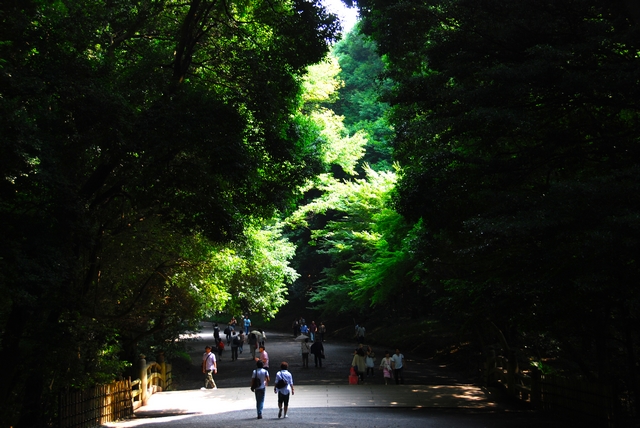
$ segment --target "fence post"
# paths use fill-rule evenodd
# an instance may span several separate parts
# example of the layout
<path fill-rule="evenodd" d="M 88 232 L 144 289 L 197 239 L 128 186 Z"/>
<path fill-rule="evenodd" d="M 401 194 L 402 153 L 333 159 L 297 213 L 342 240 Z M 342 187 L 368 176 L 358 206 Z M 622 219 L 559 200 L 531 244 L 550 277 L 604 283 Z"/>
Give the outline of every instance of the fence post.
<path fill-rule="evenodd" d="M 140 386 L 140 398 L 141 406 L 146 406 L 148 402 L 148 392 L 147 387 L 148 389 L 147 368 L 145 355 L 141 354 L 139 363 L 141 368 L 139 370 L 141 383 Z"/>
<path fill-rule="evenodd" d="M 159 364 L 161 368 L 161 380 L 162 384 L 161 385 L 162 391 L 165 391 L 167 388 L 166 369 L 166 365 L 164 356 L 164 352 L 160 351 L 157 355 L 156 357 Z"/>

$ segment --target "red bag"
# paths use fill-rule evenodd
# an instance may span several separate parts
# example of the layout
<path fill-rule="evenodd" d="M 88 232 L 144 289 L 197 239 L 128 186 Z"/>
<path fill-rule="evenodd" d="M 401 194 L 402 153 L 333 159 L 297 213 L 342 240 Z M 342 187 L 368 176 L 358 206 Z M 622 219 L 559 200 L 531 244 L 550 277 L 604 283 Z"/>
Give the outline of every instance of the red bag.
<path fill-rule="evenodd" d="M 352 385 L 357 385 L 358 383 L 358 376 L 356 371 L 354 367 L 351 367 L 350 371 L 349 380 L 349 384 Z"/>

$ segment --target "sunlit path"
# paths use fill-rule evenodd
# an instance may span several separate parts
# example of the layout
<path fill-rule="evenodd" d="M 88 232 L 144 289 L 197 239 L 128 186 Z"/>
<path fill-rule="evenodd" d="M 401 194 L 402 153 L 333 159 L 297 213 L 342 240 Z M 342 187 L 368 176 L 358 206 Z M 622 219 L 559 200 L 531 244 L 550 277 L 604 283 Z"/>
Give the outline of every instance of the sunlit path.
<path fill-rule="evenodd" d="M 308 385 L 296 387 L 296 393 L 291 400 L 292 408 L 339 408 L 343 407 L 406 408 L 447 408 L 470 409 L 490 409 L 497 406 L 485 391 L 475 386 L 456 386 L 446 385 L 442 386 L 380 385 L 325 385 L 319 386 Z M 154 394 L 147 405 L 136 412 L 136 419 L 124 422 L 107 424 L 111 427 L 130 427 L 150 423 L 151 417 L 157 422 L 166 422 L 194 415 L 212 415 L 244 410 L 252 410 L 256 407 L 254 395 L 248 387 L 242 388 L 220 388 L 216 390 L 200 390 L 165 392 Z M 269 388 L 265 403 L 265 411 L 277 408 L 277 401 Z"/>

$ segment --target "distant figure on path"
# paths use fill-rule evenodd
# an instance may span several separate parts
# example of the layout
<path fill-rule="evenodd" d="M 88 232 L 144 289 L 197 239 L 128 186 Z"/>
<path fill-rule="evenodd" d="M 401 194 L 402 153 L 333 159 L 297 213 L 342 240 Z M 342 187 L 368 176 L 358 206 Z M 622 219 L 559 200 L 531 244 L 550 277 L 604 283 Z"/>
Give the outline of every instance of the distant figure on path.
<path fill-rule="evenodd" d="M 317 335 L 321 342 L 324 342 L 326 331 L 326 327 L 322 321 L 319 326 L 318 329 Z"/>
<path fill-rule="evenodd" d="M 266 388 L 270 379 L 267 371 L 263 367 L 262 361 L 258 361 L 256 364 L 258 368 L 252 372 L 252 389 L 255 393 L 256 401 L 257 419 L 262 419 L 262 415 L 264 403 Z M 253 383 L 254 378 L 258 379 L 258 384 L 254 390 Z"/>
<path fill-rule="evenodd" d="M 214 343 L 218 343 L 217 342 L 220 338 L 220 329 L 217 323 L 215 323 L 213 327 Z"/>
<path fill-rule="evenodd" d="M 284 406 L 284 418 L 288 417 L 287 413 L 288 409 L 290 395 L 294 395 L 293 379 L 291 374 L 288 370 L 288 362 L 282 362 L 280 366 L 280 371 L 276 373 L 274 392 L 278 394 L 278 418 L 282 417 Z"/>
<path fill-rule="evenodd" d="M 231 360 L 234 361 L 238 359 L 238 349 L 240 345 L 240 336 L 237 332 L 233 331 L 231 337 Z"/>
<path fill-rule="evenodd" d="M 395 384 L 404 384 L 403 370 L 404 366 L 404 355 L 400 353 L 400 349 L 396 349 L 396 353 L 391 357 L 392 362 L 392 366 L 394 374 Z"/>
<path fill-rule="evenodd" d="M 308 328 L 310 336 L 311 341 L 314 342 L 315 340 L 317 330 L 317 326 L 315 322 L 316 321 L 312 321 L 310 326 Z"/>
<path fill-rule="evenodd" d="M 264 346 L 260 346 L 258 355 L 256 357 L 256 361 L 261 361 L 263 364 L 264 369 L 268 370 L 269 368 L 269 357 Z"/>
<path fill-rule="evenodd" d="M 292 325 L 293 331 L 293 336 L 296 337 L 300 334 L 300 327 L 297 319 L 294 319 L 294 321 Z"/>
<path fill-rule="evenodd" d="M 322 367 L 322 361 L 325 357 L 324 352 L 324 348 L 322 342 L 318 341 L 317 341 L 311 346 L 310 350 L 313 355 L 314 353 L 314 359 L 315 367 Z"/>
<path fill-rule="evenodd" d="M 219 339 L 216 344 L 216 346 L 219 356 L 221 357 L 223 352 L 225 348 L 224 342 L 220 339 Z"/>
<path fill-rule="evenodd" d="M 356 369 L 360 383 L 364 383 L 366 367 L 366 360 L 364 348 L 358 348 L 354 354 L 351 365 Z"/>
<path fill-rule="evenodd" d="M 309 339 L 307 338 L 301 342 L 301 352 L 302 356 L 303 368 L 308 368 L 309 366 L 309 356 L 310 350 Z"/>
<path fill-rule="evenodd" d="M 375 358 L 375 354 L 371 347 L 367 345 L 367 349 L 365 357 L 366 365 L 366 375 L 369 376 L 369 375 L 374 376 Z"/>
<path fill-rule="evenodd" d="M 251 321 L 247 315 L 244 320 L 244 328 L 245 334 L 249 334 L 249 332 L 251 325 Z"/>
<path fill-rule="evenodd" d="M 250 352 L 252 356 L 252 358 L 256 359 L 256 351 L 258 344 L 258 339 L 255 333 L 251 332 L 248 336 L 248 342 L 250 346 Z"/>
<path fill-rule="evenodd" d="M 213 389 L 218 389 L 213 378 L 213 374 L 217 374 L 217 363 L 215 355 L 211 350 L 213 349 L 208 344 L 205 348 L 205 353 L 203 354 L 202 369 L 203 374 L 205 374 L 204 383 L 204 387 L 200 389 L 207 389 L 210 384 Z"/>
<path fill-rule="evenodd" d="M 383 372 L 383 376 L 385 383 L 385 385 L 388 385 L 388 382 L 391 378 L 392 370 L 393 372 L 392 365 L 392 360 L 391 360 L 389 351 L 385 351 L 385 355 L 382 359 L 380 364 L 380 368 Z"/>
<path fill-rule="evenodd" d="M 357 341 L 360 343 L 364 343 L 365 334 L 365 330 L 366 331 L 364 326 L 360 325 L 357 330 Z"/>
<path fill-rule="evenodd" d="M 243 347 L 245 340 L 245 333 L 241 330 L 239 334 L 239 337 L 240 343 L 238 348 L 240 355 L 243 351 Z"/>

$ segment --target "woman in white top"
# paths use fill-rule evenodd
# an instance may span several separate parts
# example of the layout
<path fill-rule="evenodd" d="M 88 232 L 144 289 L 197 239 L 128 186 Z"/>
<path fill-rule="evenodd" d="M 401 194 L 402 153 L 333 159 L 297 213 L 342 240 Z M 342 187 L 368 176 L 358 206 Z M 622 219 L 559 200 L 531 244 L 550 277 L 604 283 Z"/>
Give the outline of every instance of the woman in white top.
<path fill-rule="evenodd" d="M 309 356 L 310 350 L 309 339 L 307 338 L 301 342 L 301 352 L 302 356 L 303 368 L 308 368 L 309 366 Z"/>
<path fill-rule="evenodd" d="M 280 366 L 281 370 L 277 372 L 275 380 L 274 393 L 278 393 L 278 406 L 279 410 L 278 414 L 278 418 L 282 417 L 283 409 L 284 406 L 284 417 L 287 418 L 287 414 L 290 395 L 294 395 L 293 379 L 291 374 L 288 370 L 288 362 L 282 362 Z"/>

